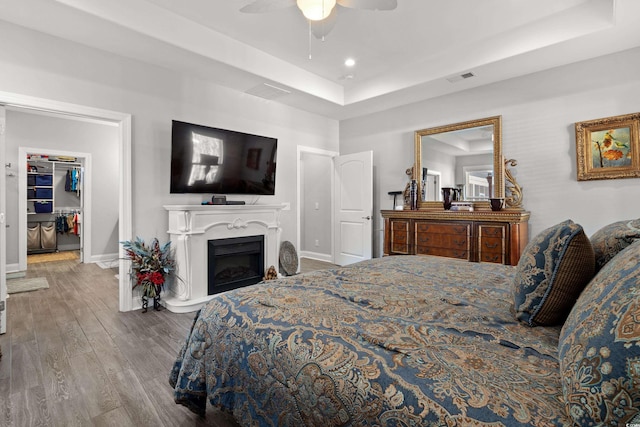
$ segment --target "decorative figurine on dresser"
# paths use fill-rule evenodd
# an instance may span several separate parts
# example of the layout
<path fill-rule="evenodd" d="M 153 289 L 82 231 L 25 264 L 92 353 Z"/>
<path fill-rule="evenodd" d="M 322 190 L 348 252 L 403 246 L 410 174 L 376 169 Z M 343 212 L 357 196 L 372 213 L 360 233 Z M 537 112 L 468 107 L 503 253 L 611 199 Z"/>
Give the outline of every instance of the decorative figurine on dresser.
<path fill-rule="evenodd" d="M 405 192 L 405 210 L 381 210 L 384 221 L 384 255 L 433 255 L 461 259 L 473 262 L 487 262 L 516 265 L 528 241 L 528 221 L 530 214 L 522 208 L 522 190 L 505 164 L 517 165 L 515 160 L 504 161 L 501 140 L 501 117 L 497 116 L 460 123 L 415 131 L 415 163 L 407 172 L 411 171 L 410 182 L 418 185 L 417 191 Z M 420 197 L 416 204 L 412 204 L 410 194 L 416 194 Z M 456 154 L 456 147 L 467 147 L 464 153 Z M 415 171 L 421 171 L 420 176 L 415 176 Z M 452 165 L 449 170 L 442 165 Z"/>

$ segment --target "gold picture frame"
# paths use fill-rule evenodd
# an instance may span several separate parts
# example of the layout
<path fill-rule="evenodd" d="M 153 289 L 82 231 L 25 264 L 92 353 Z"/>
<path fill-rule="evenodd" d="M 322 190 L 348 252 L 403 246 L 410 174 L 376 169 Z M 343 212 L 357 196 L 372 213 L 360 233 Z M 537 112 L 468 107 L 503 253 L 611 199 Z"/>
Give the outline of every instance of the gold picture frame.
<path fill-rule="evenodd" d="M 577 181 L 604 179 L 633 178 L 640 177 L 640 157 L 639 134 L 640 113 L 635 113 L 575 123 L 577 162 Z"/>

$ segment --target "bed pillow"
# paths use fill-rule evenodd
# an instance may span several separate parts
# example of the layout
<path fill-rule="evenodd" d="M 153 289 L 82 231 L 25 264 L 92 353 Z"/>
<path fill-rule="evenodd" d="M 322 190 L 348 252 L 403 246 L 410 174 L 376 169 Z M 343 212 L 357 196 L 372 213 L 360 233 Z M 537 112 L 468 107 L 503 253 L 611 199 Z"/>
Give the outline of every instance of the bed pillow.
<path fill-rule="evenodd" d="M 569 219 L 541 232 L 528 243 L 518 263 L 513 285 L 514 310 L 517 319 L 531 326 L 542 325 L 558 325 L 564 321 L 581 292 L 594 275 L 595 258 L 592 246 L 582 227 Z"/>
<path fill-rule="evenodd" d="M 619 221 L 605 226 L 593 234 L 590 239 L 594 250 L 596 261 L 596 271 L 599 270 L 619 252 L 631 244 L 636 240 L 640 240 L 640 219 L 632 220 Z"/>
<path fill-rule="evenodd" d="M 559 359 L 563 393 L 567 411 L 577 425 L 583 426 L 592 425 L 623 426 L 635 419 L 640 419 L 640 241 L 636 241 L 607 263 L 583 291 L 562 328 L 559 340 Z"/>

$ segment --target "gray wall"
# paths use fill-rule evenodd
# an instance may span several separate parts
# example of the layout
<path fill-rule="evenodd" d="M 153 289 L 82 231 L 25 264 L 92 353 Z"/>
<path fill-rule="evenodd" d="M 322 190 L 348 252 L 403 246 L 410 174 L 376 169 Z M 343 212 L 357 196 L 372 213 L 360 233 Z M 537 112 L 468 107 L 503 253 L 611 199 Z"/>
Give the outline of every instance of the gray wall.
<path fill-rule="evenodd" d="M 3 45 L 3 51 L 0 57 L 0 91 L 21 94 L 132 114 L 132 210 L 133 234 L 146 239 L 157 237 L 161 240 L 167 240 L 168 217 L 163 205 L 172 204 L 199 204 L 204 200 L 211 199 L 211 195 L 169 195 L 170 173 L 171 123 L 173 119 L 278 138 L 276 196 L 248 197 L 233 197 L 252 203 L 290 203 L 291 210 L 281 212 L 282 240 L 297 241 L 297 201 L 296 180 L 297 144 L 332 151 L 338 151 L 338 121 L 326 118 L 225 88 L 185 73 L 176 72 L 46 35 L 0 21 L 0 40 L 11 40 Z M 77 148 L 83 151 L 84 144 Z"/>
<path fill-rule="evenodd" d="M 301 190 L 302 195 L 301 206 L 302 213 L 301 230 L 301 251 L 331 256 L 332 246 L 331 224 L 332 220 L 331 186 L 333 170 L 333 165 L 331 157 L 315 153 L 303 152 L 301 156 L 301 181 L 303 186 Z"/>
<path fill-rule="evenodd" d="M 6 40 L 0 60 L 0 90 L 132 114 L 133 208 L 133 233 L 144 238 L 166 238 L 167 216 L 163 204 L 196 204 L 204 200 L 200 195 L 169 195 L 170 122 L 174 119 L 277 137 L 279 141 L 276 195 L 260 197 L 259 203 L 290 202 L 292 209 L 281 214 L 283 240 L 296 241 L 296 145 L 302 145 L 346 154 L 370 150 L 374 151 L 374 209 L 387 209 L 392 203 L 388 191 L 404 189 L 407 179 L 404 171 L 413 164 L 413 132 L 418 129 L 502 114 L 504 155 L 519 160 L 514 174 L 524 189 L 524 206 L 531 212 L 530 233 L 534 234 L 569 217 L 582 224 L 589 234 L 611 221 L 637 217 L 640 210 L 640 187 L 638 178 L 580 182 L 576 181 L 575 122 L 639 111 L 640 87 L 640 49 L 635 49 L 392 109 L 382 112 L 340 122 L 227 89 L 197 78 L 83 46 L 6 23 L 0 22 L 0 40 Z M 375 215 L 375 253 L 381 254 L 381 216 Z"/>
<path fill-rule="evenodd" d="M 92 257 L 108 256 L 117 258 L 118 248 L 118 172 L 119 174 L 117 127 L 99 124 L 95 122 L 81 121 L 24 111 L 15 111 L 9 109 L 6 113 L 6 161 L 18 165 L 18 147 L 29 147 L 46 149 L 42 154 L 54 154 L 58 152 L 79 152 L 92 154 L 92 168 L 86 172 L 91 174 L 92 184 L 92 200 L 91 213 L 92 233 L 91 238 L 92 244 L 91 251 Z M 18 177 L 7 178 L 6 186 L 7 208 L 7 264 L 18 264 Z M 56 191 L 56 206 L 80 205 L 77 201 L 65 201 L 64 196 L 57 198 L 60 192 Z"/>
<path fill-rule="evenodd" d="M 577 182 L 576 175 L 575 122 L 607 117 L 640 111 L 640 48 L 619 53 L 433 99 L 358 118 L 342 121 L 340 125 L 340 154 L 346 154 L 367 150 L 374 150 L 375 184 L 375 209 L 387 209 L 391 204 L 387 191 L 403 189 L 407 181 L 403 171 L 413 163 L 414 130 L 498 115 L 502 116 L 503 151 L 506 158 L 519 161 L 513 172 L 524 191 L 524 207 L 531 212 L 530 234 L 534 235 L 546 228 L 565 219 L 572 219 L 582 225 L 589 235 L 610 222 L 640 217 L 640 178 Z M 382 218 L 376 215 L 375 253 L 381 254 Z"/>

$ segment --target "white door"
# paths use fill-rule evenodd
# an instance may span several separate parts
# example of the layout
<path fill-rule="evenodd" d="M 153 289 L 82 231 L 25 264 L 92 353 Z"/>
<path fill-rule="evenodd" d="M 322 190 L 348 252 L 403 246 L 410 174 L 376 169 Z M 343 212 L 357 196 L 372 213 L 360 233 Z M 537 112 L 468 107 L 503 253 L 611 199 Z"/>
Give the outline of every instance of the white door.
<path fill-rule="evenodd" d="M 358 153 L 335 157 L 335 238 L 334 263 L 341 265 L 346 265 L 372 258 L 373 173 L 373 151 Z"/>
<path fill-rule="evenodd" d="M 5 195 L 6 183 L 6 172 L 3 170 L 0 176 L 0 334 L 6 333 L 6 298 L 7 294 L 6 285 L 6 223 L 5 219 L 6 213 L 6 199 Z M 0 105 L 0 165 L 3 165 L 2 169 L 6 169 L 5 166 L 5 107 Z"/>

